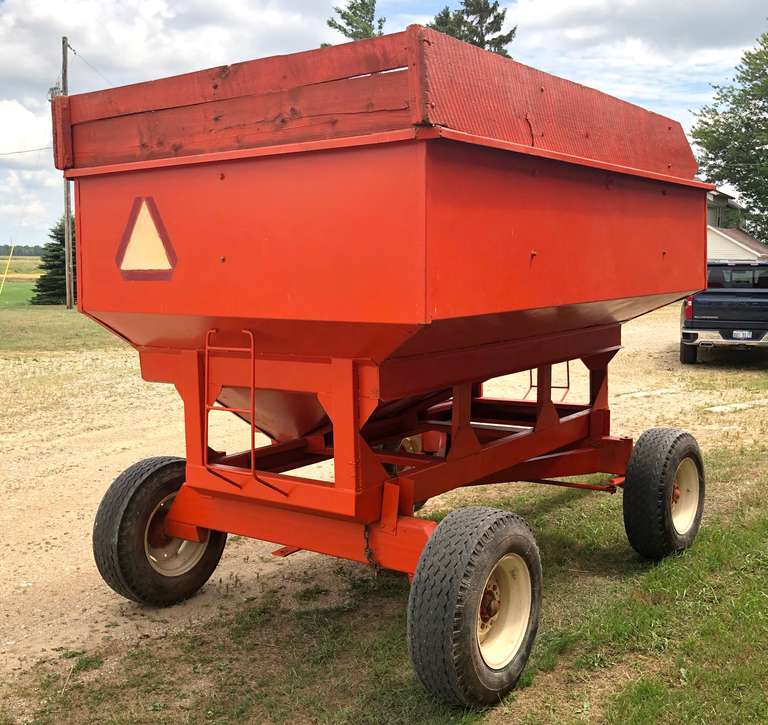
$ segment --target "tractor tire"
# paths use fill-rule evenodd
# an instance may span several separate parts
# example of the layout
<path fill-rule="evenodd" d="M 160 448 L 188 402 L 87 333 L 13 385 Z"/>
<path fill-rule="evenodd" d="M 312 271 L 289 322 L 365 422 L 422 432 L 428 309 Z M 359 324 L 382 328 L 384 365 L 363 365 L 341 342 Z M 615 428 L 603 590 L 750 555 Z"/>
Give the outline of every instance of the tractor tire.
<path fill-rule="evenodd" d="M 439 699 L 464 707 L 485 707 L 499 702 L 516 684 L 526 664 L 537 633 L 541 601 L 542 572 L 539 552 L 533 533 L 525 521 L 515 514 L 490 508 L 470 507 L 451 512 L 439 525 L 422 551 L 413 579 L 408 606 L 408 640 L 409 652 L 418 678 L 429 692 Z"/>
<path fill-rule="evenodd" d="M 683 364 L 696 364 L 698 361 L 698 345 L 690 345 L 680 342 L 680 362 Z"/>
<path fill-rule="evenodd" d="M 93 528 L 93 551 L 97 567 L 104 581 L 117 593 L 126 598 L 145 605 L 168 606 L 183 601 L 197 592 L 211 576 L 219 562 L 226 542 L 226 533 L 210 531 L 205 542 L 192 542 L 166 536 L 163 530 L 163 518 L 185 478 L 185 460 L 177 457 L 157 457 L 143 460 L 131 466 L 118 476 L 107 491 L 98 509 Z"/>
<path fill-rule="evenodd" d="M 675 428 L 653 428 L 643 433 L 636 443 L 629 462 L 623 489 L 623 509 L 625 528 L 631 546 L 642 556 L 655 561 L 689 547 L 693 542 L 699 530 L 703 513 L 705 488 L 704 466 L 697 442 L 690 434 Z"/>

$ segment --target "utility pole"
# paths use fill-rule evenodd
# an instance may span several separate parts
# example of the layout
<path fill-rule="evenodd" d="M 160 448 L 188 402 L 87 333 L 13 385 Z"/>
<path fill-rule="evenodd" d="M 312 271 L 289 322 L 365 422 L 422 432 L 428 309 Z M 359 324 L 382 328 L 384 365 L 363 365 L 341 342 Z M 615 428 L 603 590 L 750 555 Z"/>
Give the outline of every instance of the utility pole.
<path fill-rule="evenodd" d="M 64 181 L 64 240 L 66 305 L 67 309 L 72 309 L 74 296 L 73 285 L 72 235 L 71 197 L 69 180 L 65 176 Z M 69 46 L 67 36 L 62 36 L 62 86 L 61 91 L 64 96 L 68 96 L 68 70 L 67 66 Z"/>

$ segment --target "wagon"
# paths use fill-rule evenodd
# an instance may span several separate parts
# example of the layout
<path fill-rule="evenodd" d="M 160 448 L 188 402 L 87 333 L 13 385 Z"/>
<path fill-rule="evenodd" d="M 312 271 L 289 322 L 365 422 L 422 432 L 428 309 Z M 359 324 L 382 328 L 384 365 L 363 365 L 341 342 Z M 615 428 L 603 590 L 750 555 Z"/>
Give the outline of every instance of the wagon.
<path fill-rule="evenodd" d="M 541 604 L 542 569 L 535 536 L 522 517 L 482 506 L 458 509 L 438 524 L 413 513 L 427 500 L 458 487 L 524 481 L 614 492 L 621 489 L 628 541 L 641 556 L 656 560 L 690 545 L 701 525 L 705 473 L 696 440 L 678 429 L 652 429 L 634 441 L 610 434 L 607 365 L 621 348 L 621 324 L 705 286 L 706 191 L 680 124 L 601 93 L 497 56 L 419 26 L 388 36 L 69 97 L 53 100 L 55 162 L 76 185 L 78 308 L 138 350 L 143 379 L 175 385 L 184 405 L 186 459 L 163 457 L 138 462 L 116 478 L 99 507 L 92 536 L 96 563 L 107 584 L 124 597 L 149 605 L 171 605 L 193 595 L 214 572 L 229 533 L 276 543 L 280 555 L 309 550 L 407 574 L 411 581 L 406 638 L 418 678 L 436 696 L 470 707 L 495 702 L 516 684 L 534 642 Z M 552 365 L 574 361 L 588 368 L 589 396 L 583 403 L 566 402 L 553 390 Z M 483 384 L 493 377 L 532 370 L 531 394 L 518 401 L 484 395 Z M 238 446 L 209 436 L 215 415 L 242 419 L 251 440 Z M 332 482 L 311 473 L 323 461 L 333 461 Z"/>

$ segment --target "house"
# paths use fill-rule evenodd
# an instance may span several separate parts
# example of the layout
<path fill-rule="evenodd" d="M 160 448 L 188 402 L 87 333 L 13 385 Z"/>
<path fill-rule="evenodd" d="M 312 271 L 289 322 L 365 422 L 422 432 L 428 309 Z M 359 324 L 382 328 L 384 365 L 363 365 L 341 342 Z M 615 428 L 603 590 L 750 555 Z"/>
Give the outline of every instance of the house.
<path fill-rule="evenodd" d="M 768 246 L 753 238 L 741 228 L 742 218 L 742 209 L 732 196 L 722 191 L 713 191 L 708 194 L 707 205 L 707 256 L 709 260 L 719 259 L 754 261 L 768 261 Z"/>

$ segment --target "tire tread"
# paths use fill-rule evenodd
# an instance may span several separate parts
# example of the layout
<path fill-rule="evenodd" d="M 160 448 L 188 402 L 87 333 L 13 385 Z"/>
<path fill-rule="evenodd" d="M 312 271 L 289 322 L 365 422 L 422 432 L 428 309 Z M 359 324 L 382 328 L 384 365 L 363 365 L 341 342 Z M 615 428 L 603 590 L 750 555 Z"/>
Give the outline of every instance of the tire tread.
<path fill-rule="evenodd" d="M 477 557 L 483 546 L 503 528 L 511 525 L 523 530 L 536 547 L 532 530 L 523 518 L 513 513 L 485 507 L 468 507 L 450 513 L 432 535 L 421 554 L 413 581 L 408 606 L 408 646 L 417 676 L 427 690 L 445 701 L 464 706 L 477 704 L 464 679 L 458 659 L 469 655 L 457 647 L 454 634 L 459 626 L 462 611 L 461 594 L 467 590 Z"/>
<path fill-rule="evenodd" d="M 675 428 L 652 428 L 642 434 L 634 447 L 627 470 L 623 495 L 623 509 L 625 528 L 630 543 L 635 550 L 644 557 L 653 560 L 658 560 L 682 548 L 670 531 L 666 516 L 668 475 L 675 475 L 669 469 L 677 457 L 681 446 L 690 445 L 695 451 L 700 472 L 700 486 L 704 486 L 701 464 L 701 459 L 695 439 L 688 432 Z"/>

